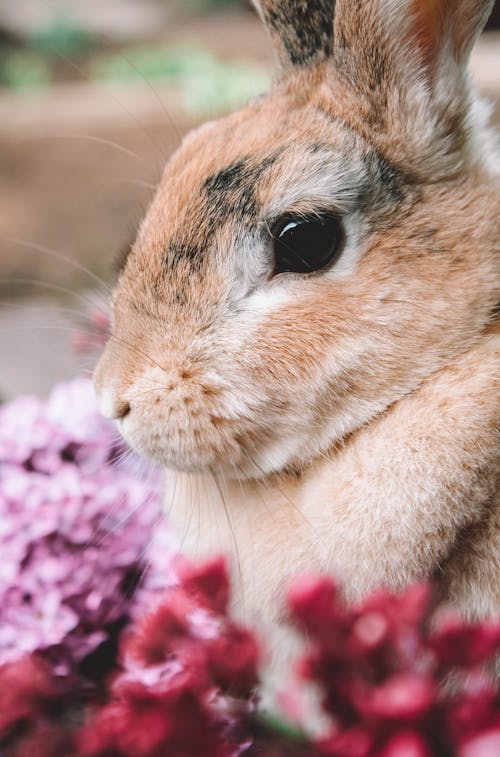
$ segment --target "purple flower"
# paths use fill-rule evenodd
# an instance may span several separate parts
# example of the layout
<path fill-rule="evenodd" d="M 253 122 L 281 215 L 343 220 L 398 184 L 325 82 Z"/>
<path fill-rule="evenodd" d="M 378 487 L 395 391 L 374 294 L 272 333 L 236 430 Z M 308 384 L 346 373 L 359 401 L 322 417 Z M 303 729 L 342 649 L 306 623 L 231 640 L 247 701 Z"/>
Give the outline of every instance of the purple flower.
<path fill-rule="evenodd" d="M 160 516 L 159 475 L 148 484 L 132 473 L 131 466 L 115 462 L 123 450 L 114 426 L 97 414 L 91 381 L 81 379 L 56 386 L 46 404 L 32 397 L 22 397 L 0 408 L 0 642 L 0 665 L 15 661 L 27 653 L 43 652 L 52 660 L 66 660 L 61 669 L 68 671 L 105 641 L 113 624 L 131 615 L 134 603 L 139 603 L 134 585 L 147 572 L 145 596 L 168 583 L 168 576 L 154 577 L 154 566 L 161 553 L 162 573 L 166 574 L 165 543 L 159 551 L 155 539 L 165 538 L 160 529 L 153 540 L 154 528 Z M 174 549 L 172 537 L 167 535 L 167 543 Z"/>

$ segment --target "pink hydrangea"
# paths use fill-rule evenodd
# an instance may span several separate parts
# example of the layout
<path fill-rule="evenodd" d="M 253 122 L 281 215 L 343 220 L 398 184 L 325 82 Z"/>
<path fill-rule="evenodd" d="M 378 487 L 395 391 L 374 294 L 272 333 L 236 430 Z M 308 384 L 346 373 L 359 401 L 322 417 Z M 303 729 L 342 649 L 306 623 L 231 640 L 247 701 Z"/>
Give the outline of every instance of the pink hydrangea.
<path fill-rule="evenodd" d="M 44 651 L 56 662 L 61 675 L 68 671 L 107 639 L 110 627 L 131 613 L 132 589 L 152 558 L 148 551 L 160 515 L 158 474 L 143 480 L 134 474 L 131 465 L 119 462 L 123 449 L 114 426 L 97 414 L 90 380 L 80 379 L 55 387 L 47 403 L 32 397 L 22 397 L 0 408 L 0 643 L 0 664 L 12 662 L 29 652 Z"/>

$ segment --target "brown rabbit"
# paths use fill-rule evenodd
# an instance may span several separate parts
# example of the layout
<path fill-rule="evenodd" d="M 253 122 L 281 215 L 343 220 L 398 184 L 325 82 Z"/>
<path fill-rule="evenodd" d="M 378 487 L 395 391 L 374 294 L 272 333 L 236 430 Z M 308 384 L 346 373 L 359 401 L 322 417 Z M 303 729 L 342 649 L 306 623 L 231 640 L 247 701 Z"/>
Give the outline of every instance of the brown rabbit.
<path fill-rule="evenodd" d="M 156 195 L 122 271 L 113 299 L 113 332 L 95 374 L 102 412 L 115 419 L 130 446 L 170 468 L 167 505 L 183 539 L 194 553 L 231 551 L 236 579 L 235 609 L 270 633 L 277 660 L 286 660 L 289 646 L 280 644 L 283 586 L 294 573 L 322 569 L 336 576 L 352 599 L 382 584 L 396 590 L 418 579 L 433 577 L 444 601 L 456 604 L 471 618 L 500 610 L 500 328 L 500 214 L 498 162 L 484 110 L 472 90 L 466 69 L 471 49 L 494 3 L 483 0 L 287 0 L 262 0 L 257 7 L 278 49 L 281 70 L 270 93 L 239 112 L 191 133 L 167 166 Z"/>

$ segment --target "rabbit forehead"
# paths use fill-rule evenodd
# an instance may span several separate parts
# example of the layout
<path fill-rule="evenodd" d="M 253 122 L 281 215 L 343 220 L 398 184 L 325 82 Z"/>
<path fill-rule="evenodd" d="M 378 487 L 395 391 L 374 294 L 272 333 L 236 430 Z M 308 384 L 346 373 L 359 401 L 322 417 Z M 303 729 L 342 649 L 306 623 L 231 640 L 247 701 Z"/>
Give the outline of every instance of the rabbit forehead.
<path fill-rule="evenodd" d="M 297 204 L 310 202 L 312 211 L 315 204 L 335 203 L 340 211 L 347 209 L 360 194 L 368 179 L 369 165 L 373 163 L 373 150 L 359 137 L 341 123 L 325 119 L 321 113 L 315 113 L 312 122 L 306 109 L 291 109 L 279 123 L 267 121 L 266 107 L 258 115 L 250 108 L 248 119 L 231 117 L 215 124 L 206 125 L 190 136 L 167 166 L 154 201 L 139 235 L 143 247 L 163 235 L 165 244 L 176 249 L 173 258 L 178 259 L 181 248 L 192 257 L 198 257 L 209 245 L 216 232 L 229 220 L 235 229 L 248 228 L 294 208 Z M 296 207 L 299 211 L 309 209 L 305 207 Z"/>
<path fill-rule="evenodd" d="M 309 174 L 318 168 L 330 149 L 349 160 L 353 158 L 355 143 L 362 142 L 350 126 L 346 127 L 334 112 L 326 112 L 312 102 L 298 98 L 296 93 L 285 89 L 263 98 L 258 102 L 220 121 L 208 123 L 187 135 L 182 146 L 167 164 L 160 186 L 160 195 L 178 210 L 207 190 L 219 192 L 248 192 L 268 174 L 271 180 L 279 175 L 275 168 L 287 164 L 289 179 L 295 165 L 297 178 L 307 168 Z"/>

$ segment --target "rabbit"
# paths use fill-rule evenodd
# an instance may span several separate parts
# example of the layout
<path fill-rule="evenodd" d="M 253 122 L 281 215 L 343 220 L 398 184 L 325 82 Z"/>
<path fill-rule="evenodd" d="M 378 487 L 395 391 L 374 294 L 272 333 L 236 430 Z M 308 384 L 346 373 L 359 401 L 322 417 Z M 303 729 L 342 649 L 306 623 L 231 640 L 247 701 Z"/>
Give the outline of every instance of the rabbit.
<path fill-rule="evenodd" d="M 500 216 L 498 155 L 486 108 L 474 92 L 467 71 L 468 57 L 494 3 L 487 0 L 316 0 L 262 0 L 255 5 L 277 50 L 278 69 L 270 91 L 238 112 L 190 132 L 166 166 L 154 198 L 121 270 L 112 300 L 112 332 L 95 372 L 96 393 L 102 414 L 115 419 L 129 446 L 166 468 L 165 506 L 186 550 L 198 556 L 226 551 L 231 557 L 234 585 L 233 612 L 259 629 L 269 649 L 269 669 L 286 671 L 297 641 L 288 627 L 283 597 L 292 576 L 323 570 L 335 577 L 350 602 L 381 586 L 397 591 L 415 581 L 432 580 L 440 603 L 457 607 L 468 618 L 486 617 L 500 610 L 500 323 Z"/>

